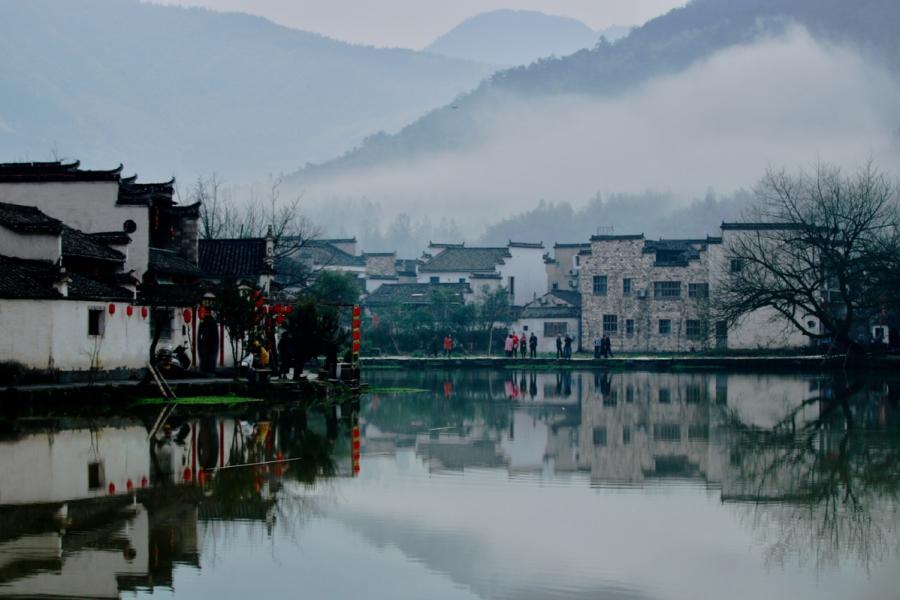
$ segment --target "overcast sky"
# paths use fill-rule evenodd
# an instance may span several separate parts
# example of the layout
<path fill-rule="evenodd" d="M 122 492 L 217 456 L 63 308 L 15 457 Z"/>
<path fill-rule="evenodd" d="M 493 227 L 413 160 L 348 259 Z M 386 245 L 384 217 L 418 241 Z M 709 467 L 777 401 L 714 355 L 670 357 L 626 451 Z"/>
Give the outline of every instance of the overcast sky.
<path fill-rule="evenodd" d="M 163 3 L 202 6 L 218 10 L 246 12 L 259 15 L 288 26 L 315 32 L 345 41 L 380 46 L 395 46 L 419 49 L 425 46 L 466 18 L 479 13 L 502 8 L 538 11 L 577 18 L 595 29 L 599 29 L 614 25 L 638 25 L 673 8 L 684 4 L 686 0 L 157 0 Z"/>

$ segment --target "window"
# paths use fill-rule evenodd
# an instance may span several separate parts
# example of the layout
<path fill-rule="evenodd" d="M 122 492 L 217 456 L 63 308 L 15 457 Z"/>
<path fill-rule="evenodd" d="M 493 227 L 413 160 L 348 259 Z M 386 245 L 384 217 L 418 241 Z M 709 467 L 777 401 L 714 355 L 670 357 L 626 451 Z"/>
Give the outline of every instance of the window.
<path fill-rule="evenodd" d="M 593 276 L 593 295 L 604 296 L 607 294 L 607 276 Z"/>
<path fill-rule="evenodd" d="M 709 298 L 709 283 L 689 283 L 688 294 L 690 298 Z"/>
<path fill-rule="evenodd" d="M 613 334 L 617 333 L 617 315 L 603 315 L 603 332 L 607 334 Z"/>
<path fill-rule="evenodd" d="M 466 283 L 466 278 L 462 277 L 464 278 L 459 278 L 458 282 L 463 284 Z"/>
<path fill-rule="evenodd" d="M 706 400 L 706 389 L 703 385 L 697 384 L 691 384 L 686 387 L 685 400 L 687 404 L 697 404 Z"/>
<path fill-rule="evenodd" d="M 623 278 L 623 296 L 630 296 L 632 291 L 632 278 Z"/>
<path fill-rule="evenodd" d="M 544 337 L 549 338 L 554 338 L 558 335 L 565 336 L 567 332 L 567 322 L 544 322 Z"/>
<path fill-rule="evenodd" d="M 686 334 L 688 338 L 695 339 L 702 339 L 706 334 L 707 327 L 705 322 L 701 320 L 690 320 L 686 320 Z"/>
<path fill-rule="evenodd" d="M 617 406 L 617 402 L 618 398 L 616 389 L 609 389 L 607 393 L 603 396 L 603 406 L 608 407 L 613 407 Z"/>
<path fill-rule="evenodd" d="M 605 447 L 607 442 L 607 432 L 605 427 L 595 427 L 592 434 L 593 442 L 594 447 Z"/>
<path fill-rule="evenodd" d="M 552 289 L 556 290 L 559 289 L 559 286 L 557 282 L 554 282 L 552 285 Z"/>
<path fill-rule="evenodd" d="M 151 340 L 155 337 L 157 327 L 161 328 L 159 339 L 164 340 L 171 340 L 173 332 L 172 323 L 174 312 L 168 309 L 153 309 L 151 315 L 150 330 Z"/>
<path fill-rule="evenodd" d="M 743 261 L 740 259 L 734 258 L 730 260 L 730 273 L 736 273 L 740 272 L 743 268 Z"/>
<path fill-rule="evenodd" d="M 626 387 L 626 403 L 633 403 L 634 401 L 634 388 L 630 385 Z"/>
<path fill-rule="evenodd" d="M 634 320 L 631 319 L 627 319 L 625 323 L 626 329 L 626 336 L 629 337 L 633 337 L 634 333 Z"/>
<path fill-rule="evenodd" d="M 659 281 L 654 283 L 654 298 L 659 299 L 676 298 L 680 298 L 681 294 L 681 281 Z"/>
<path fill-rule="evenodd" d="M 579 255 L 575 255 L 574 258 L 574 265 L 577 267 L 581 266 L 580 265 L 580 257 Z"/>
<path fill-rule="evenodd" d="M 667 319 L 659 319 L 659 335 L 671 335 L 671 320 Z"/>
<path fill-rule="evenodd" d="M 631 434 L 630 427 L 624 425 L 623 430 L 623 445 L 629 445 L 631 440 Z"/>
<path fill-rule="evenodd" d="M 676 424 L 656 424 L 653 428 L 655 441 L 680 441 L 681 437 L 680 425 Z"/>
<path fill-rule="evenodd" d="M 103 464 L 100 462 L 94 462 L 92 463 L 88 463 L 88 490 L 91 491 L 102 489 L 104 485 L 104 473 Z"/>
<path fill-rule="evenodd" d="M 508 289 L 510 296 L 514 298 L 515 296 L 515 277 L 511 275 L 508 279 Z"/>
<path fill-rule="evenodd" d="M 689 425 L 688 430 L 688 440 L 705 440 L 709 438 L 709 429 L 708 425 Z"/>
<path fill-rule="evenodd" d="M 716 333 L 716 337 L 723 340 L 727 338 L 727 321 L 717 321 L 715 327 Z"/>
<path fill-rule="evenodd" d="M 716 375 L 716 403 L 719 405 L 726 405 L 727 403 L 728 392 L 727 375 Z"/>
<path fill-rule="evenodd" d="M 440 283 L 440 279 L 439 276 L 431 276 L 430 279 L 430 283 L 435 284 Z"/>
<path fill-rule="evenodd" d="M 659 403 L 664 404 L 671 404 L 671 390 L 667 388 L 660 388 L 658 391 L 658 399 Z"/>
<path fill-rule="evenodd" d="M 90 308 L 88 311 L 88 335 L 93 336 L 100 336 L 104 335 L 105 325 L 105 311 L 101 308 Z"/>

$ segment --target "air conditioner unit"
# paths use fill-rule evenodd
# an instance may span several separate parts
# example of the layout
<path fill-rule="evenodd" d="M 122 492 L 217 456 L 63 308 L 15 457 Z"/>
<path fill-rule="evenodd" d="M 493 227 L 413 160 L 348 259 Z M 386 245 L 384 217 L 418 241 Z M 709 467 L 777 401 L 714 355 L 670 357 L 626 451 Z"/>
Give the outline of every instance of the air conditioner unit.
<path fill-rule="evenodd" d="M 579 275 L 579 270 L 574 268 L 569 270 L 569 275 L 574 277 Z"/>
<path fill-rule="evenodd" d="M 647 295 L 647 290 L 637 290 L 636 295 L 637 298 L 642 299 L 646 299 L 648 294 Z"/>

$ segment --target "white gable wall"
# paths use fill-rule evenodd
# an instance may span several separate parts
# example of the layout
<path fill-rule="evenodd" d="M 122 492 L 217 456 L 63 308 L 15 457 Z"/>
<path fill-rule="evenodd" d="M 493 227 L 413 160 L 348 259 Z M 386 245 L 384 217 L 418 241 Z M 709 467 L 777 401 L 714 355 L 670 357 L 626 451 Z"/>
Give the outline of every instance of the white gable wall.
<path fill-rule="evenodd" d="M 544 248 L 526 248 L 510 246 L 509 251 L 512 257 L 503 259 L 505 264 L 499 265 L 498 269 L 502 276 L 502 286 L 510 288 L 510 278 L 513 277 L 515 281 L 514 295 L 511 302 L 515 305 L 522 306 L 547 292 L 547 277 L 545 264 L 543 258 Z"/>
<path fill-rule="evenodd" d="M 58 262 L 61 256 L 61 236 L 45 234 L 21 234 L 0 226 L 0 255 L 25 259 L 50 261 L 54 263 Z"/>
<path fill-rule="evenodd" d="M 145 206 L 117 205 L 119 183 L 113 181 L 91 182 L 75 182 L 1 184 L 0 189 L 0 202 L 36 207 L 46 214 L 86 233 L 122 231 L 124 222 L 130 219 L 137 224 L 136 232 L 129 234 L 133 240 L 127 256 L 125 271 L 134 270 L 137 278 L 141 279 L 147 270 L 149 249 L 149 209 Z"/>

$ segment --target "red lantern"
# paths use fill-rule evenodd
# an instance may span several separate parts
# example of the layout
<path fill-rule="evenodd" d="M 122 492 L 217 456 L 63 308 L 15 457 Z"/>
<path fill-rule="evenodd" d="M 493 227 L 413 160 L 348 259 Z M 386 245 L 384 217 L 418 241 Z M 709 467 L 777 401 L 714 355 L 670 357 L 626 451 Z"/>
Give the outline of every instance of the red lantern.
<path fill-rule="evenodd" d="M 110 495 L 115 494 L 116 490 L 116 488 L 115 484 L 111 482 L 108 486 L 108 492 Z"/>
<path fill-rule="evenodd" d="M 190 324 L 192 319 L 192 311 L 189 309 L 184 309 L 183 312 L 183 318 L 185 323 Z"/>
<path fill-rule="evenodd" d="M 141 307 L 141 315 L 143 319 L 146 319 L 148 316 L 149 312 L 147 308 L 148 307 Z"/>
<path fill-rule="evenodd" d="M 279 314 L 276 318 L 276 323 L 279 325 L 283 325 L 285 321 L 285 319 L 284 315 Z"/>
<path fill-rule="evenodd" d="M 185 468 L 183 472 L 183 480 L 186 482 L 190 482 L 192 479 L 192 473 L 190 468 Z"/>
<path fill-rule="evenodd" d="M 204 320 L 206 316 L 207 312 L 205 307 L 204 306 L 200 306 L 197 311 L 197 316 L 198 320 Z"/>
<path fill-rule="evenodd" d="M 114 315 L 116 310 L 116 308 L 115 304 L 111 303 L 110 303 L 108 307 L 108 311 L 110 315 Z"/>
<path fill-rule="evenodd" d="M 129 305 L 126 308 L 126 314 L 129 318 L 130 317 L 133 315 L 133 306 Z"/>
<path fill-rule="evenodd" d="M 133 483 L 131 479 L 128 479 L 126 482 L 126 488 L 128 492 L 132 491 L 134 487 Z"/>
<path fill-rule="evenodd" d="M 285 307 L 285 311 L 288 315 L 292 313 L 293 312 L 293 308 L 290 304 Z"/>
<path fill-rule="evenodd" d="M 141 484 L 141 488 L 147 488 L 148 484 L 148 480 L 146 476 L 143 476 L 141 479 L 140 486 Z"/>

